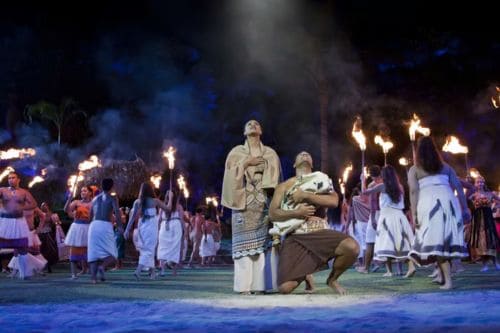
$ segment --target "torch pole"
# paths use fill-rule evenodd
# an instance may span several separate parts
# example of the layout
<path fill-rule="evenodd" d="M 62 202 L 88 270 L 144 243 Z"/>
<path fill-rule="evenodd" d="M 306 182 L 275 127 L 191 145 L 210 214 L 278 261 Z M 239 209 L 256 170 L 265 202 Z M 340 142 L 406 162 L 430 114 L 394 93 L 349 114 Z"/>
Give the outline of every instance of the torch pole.
<path fill-rule="evenodd" d="M 170 169 L 170 191 L 173 191 L 172 187 L 173 185 L 173 169 L 174 168 Z"/>
<path fill-rule="evenodd" d="M 363 180 L 361 185 L 362 187 L 362 191 L 366 190 L 365 189 L 365 177 L 366 175 L 364 174 L 365 164 L 365 150 L 361 150 L 362 155 L 361 158 L 361 172 L 363 176 L 362 178 Z"/>
<path fill-rule="evenodd" d="M 415 140 L 412 140 L 411 142 L 412 146 L 412 150 L 413 162 L 415 165 L 416 157 L 416 151 Z"/>
<path fill-rule="evenodd" d="M 387 153 L 384 153 L 384 166 L 387 166 Z"/>
<path fill-rule="evenodd" d="M 80 172 L 78 172 L 75 178 L 75 180 L 73 190 L 72 196 L 75 197 L 76 195 L 78 181 L 79 175 L 80 177 Z"/>
<path fill-rule="evenodd" d="M 465 159 L 466 175 L 467 177 L 469 174 L 469 166 L 468 157 L 468 153 L 465 153 L 464 155 Z"/>

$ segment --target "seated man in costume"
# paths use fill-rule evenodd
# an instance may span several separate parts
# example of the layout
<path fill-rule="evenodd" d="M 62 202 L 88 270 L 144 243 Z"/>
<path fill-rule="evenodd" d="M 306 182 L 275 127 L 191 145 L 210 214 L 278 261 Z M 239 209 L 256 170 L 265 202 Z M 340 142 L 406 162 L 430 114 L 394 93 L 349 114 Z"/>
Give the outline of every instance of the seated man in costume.
<path fill-rule="evenodd" d="M 291 293 L 302 281 L 306 280 L 310 283 L 311 274 L 327 266 L 328 261 L 335 258 L 332 270 L 326 282 L 328 286 L 335 289 L 339 294 L 343 295 L 347 292 L 338 282 L 339 276 L 356 261 L 359 251 L 359 245 L 354 239 L 342 233 L 329 229 L 326 217 L 327 208 L 332 208 L 338 206 L 338 196 L 332 189 L 330 193 L 316 194 L 298 189 L 291 194 L 293 202 L 297 204 L 296 208 L 291 210 L 282 209 L 283 203 L 286 199 L 286 195 L 296 182 L 298 177 L 311 174 L 313 164 L 311 155 L 306 152 L 302 152 L 297 155 L 295 162 L 296 176 L 278 185 L 275 191 L 269 210 L 270 219 L 274 222 L 295 219 L 305 219 L 304 223 L 292 233 L 287 236 L 281 246 L 278 270 L 278 283 L 280 292 L 286 294 Z"/>
<path fill-rule="evenodd" d="M 332 181 L 326 174 L 319 171 L 295 177 L 295 182 L 289 190 L 285 194 L 285 198 L 282 203 L 281 209 L 286 210 L 291 210 L 296 209 L 298 203 L 294 202 L 292 197 L 293 193 L 300 189 L 302 191 L 314 194 L 327 194 L 333 192 L 333 186 Z M 292 232 L 301 226 L 305 221 L 305 219 L 298 219 L 294 218 L 283 222 L 273 222 L 273 228 L 269 230 L 269 234 L 283 236 Z"/>

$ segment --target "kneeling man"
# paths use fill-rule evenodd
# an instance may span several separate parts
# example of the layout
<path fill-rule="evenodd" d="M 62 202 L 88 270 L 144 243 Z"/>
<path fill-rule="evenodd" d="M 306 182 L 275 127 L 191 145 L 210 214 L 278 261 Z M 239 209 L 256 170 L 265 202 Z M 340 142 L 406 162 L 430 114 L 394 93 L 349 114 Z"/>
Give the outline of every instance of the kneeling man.
<path fill-rule="evenodd" d="M 275 191 L 269 210 L 269 216 L 272 221 L 286 221 L 290 219 L 302 219 L 306 220 L 300 227 L 287 237 L 281 245 L 278 270 L 278 279 L 279 291 L 284 294 L 291 293 L 304 279 L 310 281 L 309 275 L 326 267 L 329 260 L 335 258 L 332 270 L 326 282 L 328 286 L 335 289 L 339 294 L 344 295 L 346 291 L 337 281 L 340 275 L 355 262 L 359 252 L 359 245 L 354 239 L 342 233 L 329 229 L 326 214 L 327 208 L 335 208 L 338 204 L 338 196 L 330 183 L 331 190 L 327 193 L 317 194 L 296 189 L 294 185 L 301 177 L 312 173 L 313 164 L 311 155 L 306 152 L 301 152 L 296 157 L 294 166 L 297 175 L 278 185 Z M 291 199 L 297 204 L 294 209 L 288 210 L 284 203 Z"/>

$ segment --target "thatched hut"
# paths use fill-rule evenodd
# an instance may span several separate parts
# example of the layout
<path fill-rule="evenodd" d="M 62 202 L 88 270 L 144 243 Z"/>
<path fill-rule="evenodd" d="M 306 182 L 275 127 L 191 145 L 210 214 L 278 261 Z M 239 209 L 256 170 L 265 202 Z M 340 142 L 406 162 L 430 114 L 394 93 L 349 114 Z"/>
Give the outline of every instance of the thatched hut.
<path fill-rule="evenodd" d="M 129 203 L 136 199 L 142 182 L 149 180 L 149 171 L 146 165 L 142 159 L 138 158 L 134 161 L 113 160 L 107 163 L 102 167 L 92 169 L 85 172 L 83 184 L 94 184 L 99 185 L 104 178 L 113 178 L 115 185 L 115 190 L 119 198 L 121 203 Z"/>

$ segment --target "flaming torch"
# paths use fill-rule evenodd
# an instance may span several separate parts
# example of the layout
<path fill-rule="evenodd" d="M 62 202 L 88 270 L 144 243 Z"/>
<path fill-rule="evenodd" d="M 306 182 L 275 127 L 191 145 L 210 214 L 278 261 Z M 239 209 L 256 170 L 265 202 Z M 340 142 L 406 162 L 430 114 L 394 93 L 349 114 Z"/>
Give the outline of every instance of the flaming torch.
<path fill-rule="evenodd" d="M 74 198 L 75 194 L 76 196 L 77 184 L 84 179 L 83 175 L 79 174 L 72 174 L 68 179 L 67 183 L 68 189 L 71 193 Z"/>
<path fill-rule="evenodd" d="M 498 92 L 498 96 L 496 98 L 494 97 L 491 98 L 492 103 L 495 109 L 496 107 L 496 109 L 500 108 L 500 87 L 496 87 L 496 91 Z"/>
<path fill-rule="evenodd" d="M 469 174 L 468 155 L 468 147 L 460 144 L 459 140 L 457 137 L 453 136 L 448 136 L 445 143 L 442 148 L 443 152 L 448 152 L 452 154 L 464 154 L 465 158 L 465 161 L 466 173 Z"/>
<path fill-rule="evenodd" d="M 366 142 L 366 138 L 363 133 L 362 130 L 362 118 L 359 116 L 357 116 L 353 126 L 352 135 L 358 144 L 360 148 L 362 156 L 361 161 L 361 169 L 364 174 L 365 158 Z M 363 189 L 364 191 L 364 186 Z"/>
<path fill-rule="evenodd" d="M 154 174 L 154 175 L 150 177 L 150 180 L 153 184 L 155 188 L 155 189 L 159 189 L 161 184 L 162 176 L 158 174 Z"/>
<path fill-rule="evenodd" d="M 186 209 L 188 209 L 188 201 L 190 194 L 189 190 L 188 190 L 186 186 L 183 190 L 183 194 L 185 198 L 186 202 Z"/>
<path fill-rule="evenodd" d="M 7 166 L 4 170 L 0 175 L 0 182 L 3 181 L 3 180 L 9 173 L 14 172 L 15 172 L 15 169 L 10 166 Z"/>
<path fill-rule="evenodd" d="M 167 151 L 163 153 L 163 155 L 168 161 L 168 165 L 170 172 L 170 190 L 172 190 L 173 176 L 173 171 L 175 164 L 175 157 L 174 155 L 176 151 L 174 147 L 170 146 Z"/>
<path fill-rule="evenodd" d="M 342 178 L 339 178 L 339 182 L 340 190 L 342 195 L 345 196 L 345 185 L 342 181 Z"/>
<path fill-rule="evenodd" d="M 36 155 L 36 150 L 32 148 L 28 148 L 18 149 L 11 148 L 6 151 L 0 151 L 0 160 L 7 160 L 23 158 L 32 156 Z"/>
<path fill-rule="evenodd" d="M 39 176 L 35 176 L 33 179 L 28 185 L 29 188 L 32 188 L 35 184 L 43 182 L 45 179 L 43 177 Z"/>
<path fill-rule="evenodd" d="M 384 165 L 387 165 L 387 157 L 388 151 L 394 147 L 394 145 L 392 142 L 388 141 L 384 141 L 380 135 L 376 135 L 374 141 L 375 143 L 381 146 L 384 154 Z"/>
<path fill-rule="evenodd" d="M 73 197 L 76 195 L 76 191 L 78 187 L 78 183 L 82 181 L 84 179 L 83 174 L 83 172 L 97 167 L 101 167 L 102 165 L 100 161 L 96 155 L 91 155 L 89 159 L 82 161 L 84 162 L 79 163 L 78 168 L 79 172 L 76 174 L 70 176 L 68 180 L 67 184 L 71 192 Z"/>
<path fill-rule="evenodd" d="M 349 176 L 353 169 L 352 163 L 349 163 L 347 167 L 344 170 L 342 174 L 342 178 L 339 178 L 339 183 L 341 192 L 344 197 L 345 193 L 345 184 L 347 183 Z"/>
<path fill-rule="evenodd" d="M 479 171 L 475 168 L 470 168 L 470 169 L 469 173 L 472 178 L 475 179 L 482 177 L 482 176 Z"/>
<path fill-rule="evenodd" d="M 409 159 L 408 159 L 405 157 L 401 157 L 399 160 L 399 164 L 405 168 L 406 172 L 407 174 L 408 172 L 408 167 L 410 163 Z"/>
<path fill-rule="evenodd" d="M 206 197 L 206 204 L 212 203 L 215 208 L 219 207 L 218 206 L 218 204 L 217 197 L 213 196 L 215 197 Z"/>
<path fill-rule="evenodd" d="M 420 124 L 420 119 L 414 112 L 413 117 L 410 121 L 409 133 L 410 139 L 412 143 L 413 161 L 417 160 L 416 159 L 416 149 L 415 144 L 416 136 L 416 132 L 418 132 L 425 136 L 429 136 L 430 134 L 430 130 L 429 128 L 421 127 Z"/>

